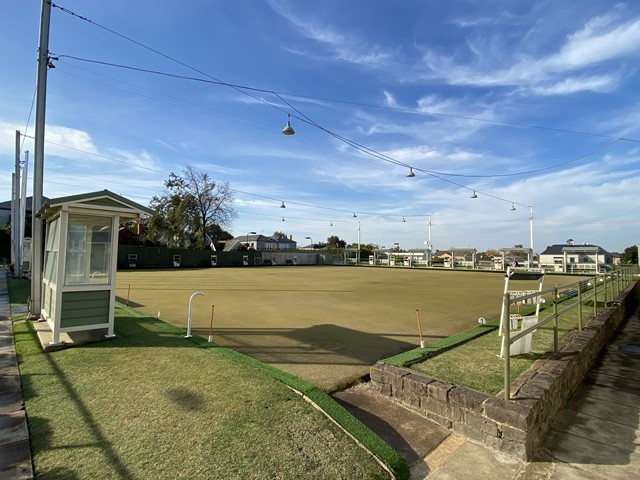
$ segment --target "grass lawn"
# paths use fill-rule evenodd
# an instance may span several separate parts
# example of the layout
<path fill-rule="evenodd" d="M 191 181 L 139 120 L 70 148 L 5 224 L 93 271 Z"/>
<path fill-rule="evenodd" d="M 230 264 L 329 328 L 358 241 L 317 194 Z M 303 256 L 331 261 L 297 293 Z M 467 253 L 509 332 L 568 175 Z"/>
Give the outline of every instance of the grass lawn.
<path fill-rule="evenodd" d="M 411 368 L 443 380 L 490 394 L 496 394 L 504 388 L 504 359 L 499 356 L 501 348 L 502 337 L 498 336 L 497 329 L 461 345 L 428 358 L 423 362 L 412 365 Z M 510 367 L 510 377 L 512 382 L 546 352 L 552 350 L 554 341 L 553 324 L 552 321 L 534 331 L 532 338 L 532 346 L 530 354 L 511 356 Z M 558 337 L 559 341 L 578 328 L 578 311 L 577 307 L 560 315 L 558 323 Z M 583 306 L 583 325 L 593 313 L 593 303 Z M 543 320 L 553 314 L 552 304 L 545 304 L 545 308 L 541 310 L 539 317 Z M 559 310 L 569 303 L 576 302 L 576 297 L 559 303 Z"/>
<path fill-rule="evenodd" d="M 214 341 L 309 381 L 328 392 L 342 389 L 368 374 L 370 366 L 379 360 L 419 347 L 416 308 L 420 313 L 424 338 L 428 344 L 474 327 L 481 316 L 490 321 L 499 319 L 505 272 L 488 272 L 401 268 L 312 266 L 286 267 L 265 267 L 120 271 L 117 275 L 117 295 L 124 300 L 129 292 L 131 304 L 153 317 L 160 311 L 161 319 L 185 329 L 189 296 L 199 290 L 206 295 L 195 297 L 193 303 L 193 332 L 207 339 L 211 316 L 211 305 L 215 305 Z M 548 275 L 546 286 L 574 281 L 575 277 Z M 537 281 L 524 287 L 537 286 Z"/>
<path fill-rule="evenodd" d="M 14 315 L 14 334 L 29 425 L 36 476 L 43 479 L 176 478 L 269 479 L 389 479 L 389 474 L 367 453 L 313 406 L 255 362 L 241 360 L 240 356 L 223 348 L 206 348 L 183 338 L 173 329 L 152 318 L 133 315 L 129 309 L 118 308 L 116 314 L 116 339 L 45 354 L 41 350 L 30 323 Z M 27 282 L 9 279 L 12 303 L 25 303 Z"/>

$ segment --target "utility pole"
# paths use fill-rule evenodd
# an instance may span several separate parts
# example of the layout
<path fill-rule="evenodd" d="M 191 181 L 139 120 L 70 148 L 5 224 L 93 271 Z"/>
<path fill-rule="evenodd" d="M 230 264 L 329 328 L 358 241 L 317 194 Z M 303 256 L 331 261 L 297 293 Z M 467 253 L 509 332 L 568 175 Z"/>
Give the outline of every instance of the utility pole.
<path fill-rule="evenodd" d="M 31 318 L 40 318 L 41 306 L 42 276 L 43 244 L 43 230 L 42 221 L 35 217 L 42 205 L 43 191 L 45 120 L 47 83 L 47 71 L 49 60 L 49 34 L 51 7 L 51 0 L 42 0 L 37 72 L 34 159 L 33 200 L 32 207 L 32 249 L 31 272 Z"/>
<path fill-rule="evenodd" d="M 27 190 L 29 151 L 27 149 L 24 153 L 24 159 L 22 171 L 22 181 L 20 203 L 20 212 L 19 212 L 21 227 L 19 239 L 20 265 L 21 269 L 24 262 L 24 243 L 26 224 L 26 210 Z"/>
<path fill-rule="evenodd" d="M 530 212 L 529 218 L 530 222 L 530 247 L 532 252 L 532 256 L 536 255 L 535 254 L 534 250 L 533 229 L 533 218 L 534 220 L 533 213 L 533 208 L 531 205 L 529 206 Z"/>
<path fill-rule="evenodd" d="M 358 219 L 357 224 L 357 243 L 358 247 L 357 254 L 357 264 L 360 264 L 360 251 L 361 247 L 360 240 L 360 222 Z"/>
<path fill-rule="evenodd" d="M 427 248 L 428 252 L 427 263 L 428 266 L 431 266 L 432 254 L 432 247 L 431 226 L 432 226 L 431 219 L 431 214 L 428 214 L 428 233 Z"/>
<path fill-rule="evenodd" d="M 12 188 L 11 219 L 11 225 L 12 261 L 14 268 L 14 276 L 20 277 L 21 273 L 21 262 L 19 246 L 20 233 L 21 229 L 20 214 L 20 188 L 21 184 L 20 175 L 20 144 L 21 136 L 20 131 L 16 130 L 15 149 L 15 172 L 12 177 L 13 181 Z"/>

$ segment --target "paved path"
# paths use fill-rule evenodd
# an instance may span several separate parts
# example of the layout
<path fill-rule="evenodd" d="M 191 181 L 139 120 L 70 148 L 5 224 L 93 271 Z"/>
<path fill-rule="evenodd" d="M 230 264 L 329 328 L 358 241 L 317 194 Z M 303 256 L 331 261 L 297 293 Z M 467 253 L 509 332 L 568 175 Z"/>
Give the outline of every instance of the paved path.
<path fill-rule="evenodd" d="M 22 395 L 19 372 L 14 344 L 9 303 L 6 280 L 6 272 L 0 272 L 0 477 L 4 480 L 33 478 L 33 473 L 28 431 Z"/>

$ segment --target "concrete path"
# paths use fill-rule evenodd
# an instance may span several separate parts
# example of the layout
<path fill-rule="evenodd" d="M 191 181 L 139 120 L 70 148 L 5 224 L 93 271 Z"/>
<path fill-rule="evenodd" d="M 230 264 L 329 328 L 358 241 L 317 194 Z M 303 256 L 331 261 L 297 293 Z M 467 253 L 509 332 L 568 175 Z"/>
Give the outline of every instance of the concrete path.
<path fill-rule="evenodd" d="M 561 412 L 536 460 L 526 466 L 521 479 L 540 478 L 552 480 L 577 479 L 610 480 L 640 478 L 640 309 L 635 315 L 628 319 L 612 342 L 607 346 L 567 407 Z"/>
<path fill-rule="evenodd" d="M 3 480 L 22 479 L 33 479 L 33 472 L 28 430 L 22 395 L 18 366 L 13 337 L 10 306 L 7 289 L 6 278 L 6 272 L 0 272 L 0 476 Z"/>

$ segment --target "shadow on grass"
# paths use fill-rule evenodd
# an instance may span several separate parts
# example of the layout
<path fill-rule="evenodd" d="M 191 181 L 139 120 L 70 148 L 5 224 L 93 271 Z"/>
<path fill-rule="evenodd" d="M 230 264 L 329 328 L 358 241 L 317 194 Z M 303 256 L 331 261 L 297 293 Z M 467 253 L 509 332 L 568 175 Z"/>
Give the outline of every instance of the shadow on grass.
<path fill-rule="evenodd" d="M 127 304 L 127 299 L 116 295 L 115 300 L 120 303 L 123 303 L 121 304 L 134 308 L 143 307 L 146 305 L 129 300 Z"/>
<path fill-rule="evenodd" d="M 205 400 L 203 396 L 199 393 L 185 388 L 171 388 L 166 391 L 168 398 L 178 405 L 178 406 L 187 411 L 196 411 L 201 410 Z"/>
<path fill-rule="evenodd" d="M 62 447 L 52 447 L 49 442 L 51 431 L 48 420 L 29 417 L 28 421 L 31 435 L 32 450 L 36 453 L 41 453 L 54 448 L 58 449 L 63 448 L 83 448 L 88 446 L 100 449 L 117 477 L 130 479 L 134 477 L 113 447 L 111 443 L 103 433 L 97 421 L 72 384 L 55 360 L 54 355 L 43 353 L 52 371 L 74 405 L 85 426 L 95 441 L 88 444 L 76 445 L 66 445 Z M 63 478 L 68 479 L 78 478 L 75 473 L 64 468 L 59 468 L 48 472 L 37 472 L 39 478 Z M 30 374 L 22 375 L 23 380 L 28 386 Z M 29 386 L 28 388 L 33 396 L 33 389 Z"/>
<path fill-rule="evenodd" d="M 214 334 L 217 342 L 242 354 L 259 359 L 267 363 L 276 363 L 306 365 L 371 365 L 376 363 L 379 359 L 415 348 L 417 340 L 412 343 L 398 340 L 383 335 L 364 332 L 331 324 L 322 324 L 299 329 L 283 328 L 253 328 L 215 329 Z M 202 328 L 193 332 L 207 339 L 208 331 Z"/>

